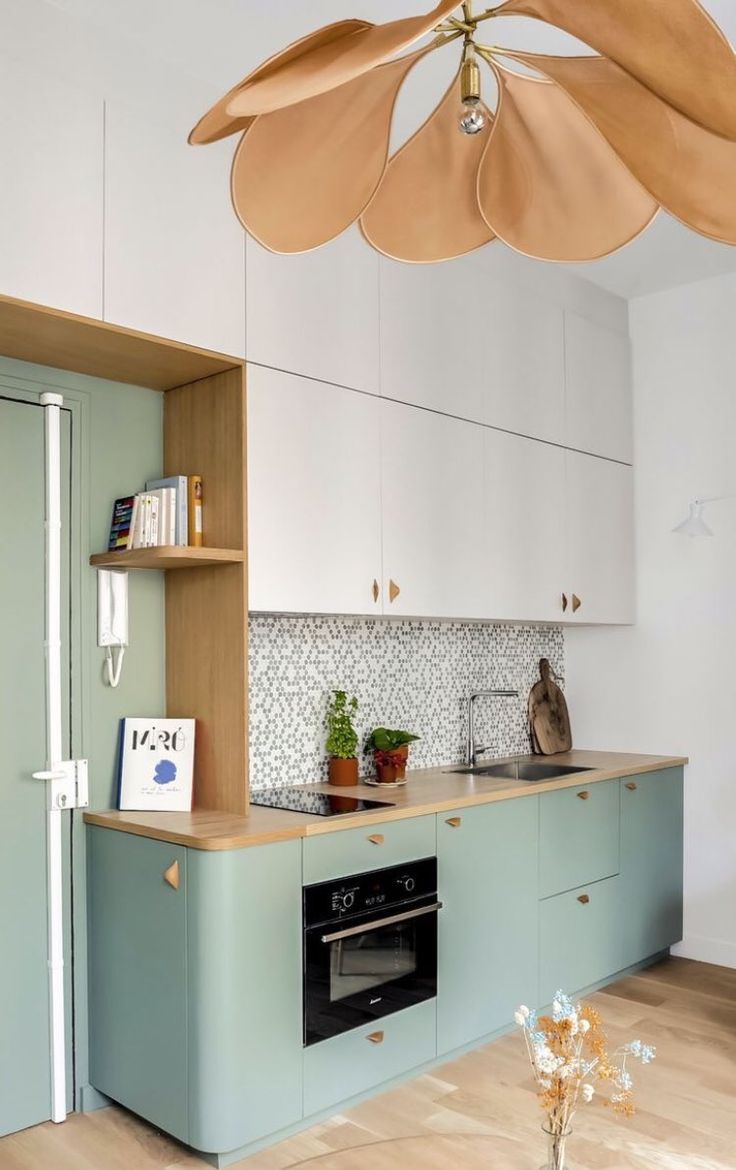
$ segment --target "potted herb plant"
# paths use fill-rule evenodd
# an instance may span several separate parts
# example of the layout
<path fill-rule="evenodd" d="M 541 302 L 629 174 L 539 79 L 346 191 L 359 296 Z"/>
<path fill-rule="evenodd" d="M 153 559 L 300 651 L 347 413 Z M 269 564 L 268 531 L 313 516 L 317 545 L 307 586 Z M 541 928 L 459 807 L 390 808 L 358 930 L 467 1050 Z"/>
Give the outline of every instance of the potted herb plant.
<path fill-rule="evenodd" d="M 416 735 L 403 730 L 397 730 L 381 727 L 373 730 L 366 743 L 366 751 L 373 751 L 378 781 L 384 783 L 390 783 L 405 779 L 410 744 L 420 738 Z"/>
<path fill-rule="evenodd" d="M 349 699 L 346 691 L 335 690 L 332 694 L 327 713 L 328 736 L 326 743 L 326 749 L 329 755 L 329 784 L 340 786 L 354 785 L 358 783 L 358 761 L 357 757 L 358 737 L 353 721 L 358 708 L 358 699 L 354 696 Z"/>

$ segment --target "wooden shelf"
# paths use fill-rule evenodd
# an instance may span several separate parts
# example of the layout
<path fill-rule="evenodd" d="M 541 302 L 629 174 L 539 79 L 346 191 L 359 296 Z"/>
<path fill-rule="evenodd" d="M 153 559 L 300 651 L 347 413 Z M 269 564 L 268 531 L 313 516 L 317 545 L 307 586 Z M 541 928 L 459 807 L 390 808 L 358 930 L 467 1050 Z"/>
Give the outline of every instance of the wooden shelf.
<path fill-rule="evenodd" d="M 90 557 L 90 563 L 93 567 L 101 568 L 167 570 L 243 563 L 245 558 L 244 550 L 201 547 L 169 546 L 113 551 L 96 554 Z"/>
<path fill-rule="evenodd" d="M 0 295 L 0 355 L 64 369 L 97 377 L 144 386 L 164 391 L 236 368 L 243 369 L 242 360 L 77 315 Z"/>

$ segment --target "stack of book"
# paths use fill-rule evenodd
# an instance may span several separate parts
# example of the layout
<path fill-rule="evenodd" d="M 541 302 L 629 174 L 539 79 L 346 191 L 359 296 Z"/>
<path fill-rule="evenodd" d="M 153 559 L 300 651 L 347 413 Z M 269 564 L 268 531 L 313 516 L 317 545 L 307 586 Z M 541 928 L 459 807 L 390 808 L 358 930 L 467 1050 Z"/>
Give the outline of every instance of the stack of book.
<path fill-rule="evenodd" d="M 197 547 L 202 545 L 202 478 L 198 475 L 188 476 L 174 476 L 146 482 L 145 491 L 117 499 L 114 504 L 108 547 L 109 551 L 165 546 L 184 546 Z"/>

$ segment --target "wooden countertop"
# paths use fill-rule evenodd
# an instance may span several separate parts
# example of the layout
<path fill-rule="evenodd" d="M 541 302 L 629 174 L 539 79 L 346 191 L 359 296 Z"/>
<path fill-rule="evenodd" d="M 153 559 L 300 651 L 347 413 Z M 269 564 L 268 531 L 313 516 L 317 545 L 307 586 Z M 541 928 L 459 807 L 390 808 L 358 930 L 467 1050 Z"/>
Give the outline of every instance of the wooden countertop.
<path fill-rule="evenodd" d="M 312 786 L 314 790 L 330 794 L 391 801 L 393 808 L 332 817 L 322 817 L 253 805 L 247 817 L 205 811 L 157 813 L 153 812 L 90 811 L 83 814 L 86 823 L 203 850 L 228 850 L 311 836 L 502 800 L 531 796 L 561 788 L 584 786 L 610 779 L 685 765 L 687 758 L 574 750 L 554 757 L 527 756 L 510 758 L 531 762 L 550 762 L 594 769 L 559 779 L 533 783 L 495 778 L 474 777 L 453 773 L 451 764 L 441 768 L 409 771 L 405 787 L 382 789 L 362 784 L 354 787 L 337 788 L 324 784 Z"/>

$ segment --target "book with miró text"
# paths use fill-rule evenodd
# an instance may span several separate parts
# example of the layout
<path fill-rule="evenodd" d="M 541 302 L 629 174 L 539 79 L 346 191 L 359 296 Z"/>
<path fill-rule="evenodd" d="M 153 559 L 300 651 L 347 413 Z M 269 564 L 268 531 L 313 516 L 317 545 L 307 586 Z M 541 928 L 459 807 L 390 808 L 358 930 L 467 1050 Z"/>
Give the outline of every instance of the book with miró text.
<path fill-rule="evenodd" d="M 130 811 L 190 811 L 192 805 L 195 729 L 195 719 L 145 718 L 129 718 L 121 719 L 120 735 L 118 808 Z"/>

